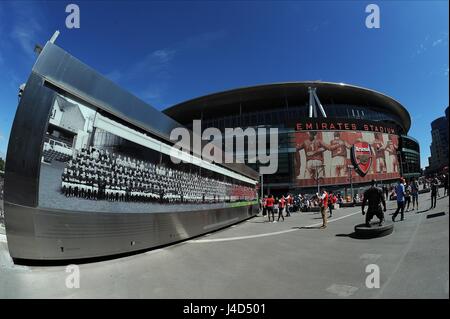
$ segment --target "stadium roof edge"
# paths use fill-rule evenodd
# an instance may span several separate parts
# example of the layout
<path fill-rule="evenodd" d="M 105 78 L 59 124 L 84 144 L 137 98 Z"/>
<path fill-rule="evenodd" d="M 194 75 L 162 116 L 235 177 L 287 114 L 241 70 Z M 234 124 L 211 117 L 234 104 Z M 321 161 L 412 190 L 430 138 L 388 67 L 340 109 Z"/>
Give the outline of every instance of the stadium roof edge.
<path fill-rule="evenodd" d="M 319 88 L 330 88 L 337 89 L 341 88 L 348 89 L 349 97 L 353 94 L 367 95 L 380 101 L 380 105 L 383 105 L 384 110 L 398 115 L 402 121 L 402 125 L 406 134 L 409 130 L 411 125 L 411 118 L 409 113 L 403 105 L 393 98 L 385 94 L 375 90 L 345 83 L 328 82 L 320 81 L 292 81 L 290 82 L 279 82 L 249 86 L 245 86 L 228 90 L 208 94 L 175 104 L 163 110 L 164 113 L 170 116 L 174 116 L 182 112 L 185 114 L 187 106 L 190 110 L 193 106 L 199 107 L 197 103 L 203 103 L 209 100 L 216 100 L 222 97 L 228 97 L 236 95 L 236 103 L 241 94 L 263 92 L 264 90 L 273 89 L 281 91 L 288 89 L 299 88 L 305 88 L 307 91 L 307 87 L 312 86 Z M 211 106 L 200 106 L 205 109 Z M 319 99 L 320 97 L 320 91 L 318 91 Z"/>

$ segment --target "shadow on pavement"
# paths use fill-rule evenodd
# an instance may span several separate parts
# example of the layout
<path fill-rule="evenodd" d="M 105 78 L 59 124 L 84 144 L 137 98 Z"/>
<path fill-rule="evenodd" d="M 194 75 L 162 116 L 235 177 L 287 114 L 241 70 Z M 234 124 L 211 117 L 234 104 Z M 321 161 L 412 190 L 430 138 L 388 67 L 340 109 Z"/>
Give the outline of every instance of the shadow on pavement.
<path fill-rule="evenodd" d="M 426 216 L 427 219 L 432 218 L 438 217 L 441 216 L 445 216 L 446 214 L 443 210 L 442 212 L 434 213 L 435 214 L 430 214 Z"/>
<path fill-rule="evenodd" d="M 321 226 L 300 226 L 302 227 L 296 226 L 298 227 L 292 227 L 292 229 L 321 229 Z"/>
<path fill-rule="evenodd" d="M 347 234 L 336 234 L 336 237 L 348 237 L 354 239 L 360 239 L 364 240 L 371 239 L 370 237 L 359 236 L 354 232 Z"/>

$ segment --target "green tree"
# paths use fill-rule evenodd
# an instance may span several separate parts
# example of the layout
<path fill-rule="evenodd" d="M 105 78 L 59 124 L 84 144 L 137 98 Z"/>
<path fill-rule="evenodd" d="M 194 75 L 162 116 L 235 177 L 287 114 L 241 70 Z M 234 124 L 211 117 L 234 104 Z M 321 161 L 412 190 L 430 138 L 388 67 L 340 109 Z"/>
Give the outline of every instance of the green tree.
<path fill-rule="evenodd" d="M 3 158 L 0 157 L 0 171 L 4 171 L 5 161 L 4 162 Z"/>

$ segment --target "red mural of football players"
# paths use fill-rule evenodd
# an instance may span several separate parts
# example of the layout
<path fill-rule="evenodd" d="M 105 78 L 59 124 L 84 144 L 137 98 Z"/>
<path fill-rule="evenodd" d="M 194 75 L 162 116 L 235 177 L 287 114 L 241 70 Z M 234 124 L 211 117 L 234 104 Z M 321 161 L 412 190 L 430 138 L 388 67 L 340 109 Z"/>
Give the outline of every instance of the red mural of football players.
<path fill-rule="evenodd" d="M 297 151 L 304 149 L 306 156 L 306 163 L 305 178 L 315 178 L 317 174 L 319 175 L 323 174 L 324 166 L 324 161 L 323 152 L 329 149 L 329 146 L 325 144 L 322 140 L 321 133 L 314 131 L 308 132 L 309 136 L 310 137 L 297 145 Z"/>
<path fill-rule="evenodd" d="M 334 167 L 334 172 L 336 177 L 340 177 L 346 175 L 347 167 L 347 157 L 348 159 L 347 149 L 350 149 L 352 145 L 345 140 L 341 139 L 341 135 L 348 135 L 349 133 L 334 132 L 333 136 L 334 136 L 333 140 L 330 142 L 330 146 L 329 148 L 331 152 L 332 164 L 332 170 Z"/>
<path fill-rule="evenodd" d="M 385 155 L 385 150 L 386 146 L 384 144 L 383 139 L 383 135 L 380 133 L 374 133 L 374 140 L 371 144 L 372 147 L 374 151 L 375 157 L 375 167 L 373 167 L 374 171 L 374 173 L 382 173 L 382 174 L 387 172 L 386 162 Z"/>
<path fill-rule="evenodd" d="M 399 168 L 397 152 L 398 144 L 398 137 L 395 135 L 389 135 L 389 139 L 386 146 L 386 151 L 388 152 L 390 160 L 392 164 L 392 171 L 393 173 L 397 173 L 399 172 Z"/>

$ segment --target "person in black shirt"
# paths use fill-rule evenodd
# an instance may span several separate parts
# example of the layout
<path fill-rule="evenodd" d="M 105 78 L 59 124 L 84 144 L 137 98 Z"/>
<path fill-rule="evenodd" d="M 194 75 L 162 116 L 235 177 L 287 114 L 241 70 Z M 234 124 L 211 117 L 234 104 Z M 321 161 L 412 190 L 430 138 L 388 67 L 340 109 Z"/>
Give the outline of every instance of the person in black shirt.
<path fill-rule="evenodd" d="M 438 192 L 438 181 L 439 180 L 435 179 L 431 182 L 431 205 L 430 209 L 436 208 L 436 203 Z"/>
<path fill-rule="evenodd" d="M 381 227 L 384 220 L 384 215 L 383 211 L 386 212 L 386 203 L 381 189 L 377 188 L 375 185 L 375 180 L 371 180 L 371 187 L 364 192 L 362 207 L 362 215 L 366 215 L 364 209 L 368 201 L 368 209 L 365 222 L 366 226 L 370 228 L 370 222 L 374 215 L 380 220 L 379 225 Z M 382 211 L 381 203 L 384 206 Z"/>

